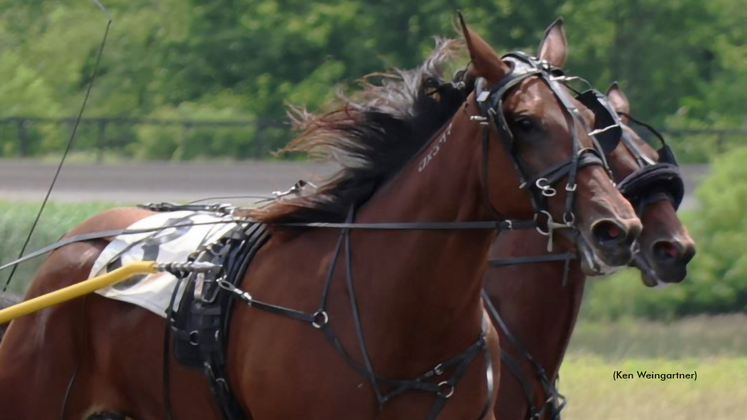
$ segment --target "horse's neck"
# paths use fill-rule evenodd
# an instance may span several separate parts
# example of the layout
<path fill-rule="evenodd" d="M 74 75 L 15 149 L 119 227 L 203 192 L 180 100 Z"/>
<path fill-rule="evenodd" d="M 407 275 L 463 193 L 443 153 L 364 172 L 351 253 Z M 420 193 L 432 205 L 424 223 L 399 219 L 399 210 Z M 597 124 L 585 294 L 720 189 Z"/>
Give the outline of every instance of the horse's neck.
<path fill-rule="evenodd" d="M 556 376 L 575 325 L 582 300 L 586 277 L 575 262 L 571 262 L 567 283 L 563 285 L 564 263 L 559 262 L 516 265 L 501 269 L 490 269 L 486 275 L 485 286 L 491 299 L 495 302 L 511 333 L 520 340 L 527 350 L 542 366 L 551 380 Z M 528 232 L 509 232 L 496 242 L 490 253 L 490 259 L 496 259 L 527 255 L 543 255 L 546 251 L 546 238 Z M 509 343 L 503 347 L 513 354 L 518 354 Z M 534 374 L 527 372 L 531 379 Z"/>
<path fill-rule="evenodd" d="M 373 359 L 383 360 L 402 359 L 402 348 L 418 360 L 437 360 L 451 356 L 478 338 L 482 314 L 479 295 L 482 273 L 490 244 L 495 233 L 490 231 L 453 231 L 447 232 L 407 231 L 403 232 L 356 232 L 352 233 L 353 265 L 357 296 L 366 303 L 362 316 Z M 450 128 L 446 128 L 390 182 L 381 188 L 358 213 L 356 222 L 442 222 L 487 220 L 487 216 L 480 186 L 480 152 L 478 128 L 459 111 Z"/>

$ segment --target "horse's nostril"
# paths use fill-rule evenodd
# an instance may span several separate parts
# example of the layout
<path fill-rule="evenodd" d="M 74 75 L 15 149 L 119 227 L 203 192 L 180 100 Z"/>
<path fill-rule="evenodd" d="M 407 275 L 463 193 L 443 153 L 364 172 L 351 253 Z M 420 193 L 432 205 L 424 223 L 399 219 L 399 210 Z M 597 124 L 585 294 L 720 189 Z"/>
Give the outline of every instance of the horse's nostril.
<path fill-rule="evenodd" d="M 617 226 L 613 224 L 610 224 L 606 229 L 604 233 L 605 235 L 611 239 L 615 239 L 619 237 L 622 233 L 622 230 Z"/>
<path fill-rule="evenodd" d="M 671 261 L 677 258 L 680 254 L 679 250 L 673 242 L 669 241 L 657 241 L 653 246 L 653 254 L 656 259 L 662 261 Z"/>
<path fill-rule="evenodd" d="M 624 229 L 612 220 L 601 220 L 594 225 L 592 229 L 592 234 L 597 242 L 602 245 L 619 243 L 625 240 L 626 234 Z"/>
<path fill-rule="evenodd" d="M 690 243 L 683 243 L 679 241 L 658 241 L 653 245 L 652 250 L 653 256 L 658 260 L 664 262 L 677 262 L 685 264 L 689 263 L 695 255 L 695 247 Z"/>

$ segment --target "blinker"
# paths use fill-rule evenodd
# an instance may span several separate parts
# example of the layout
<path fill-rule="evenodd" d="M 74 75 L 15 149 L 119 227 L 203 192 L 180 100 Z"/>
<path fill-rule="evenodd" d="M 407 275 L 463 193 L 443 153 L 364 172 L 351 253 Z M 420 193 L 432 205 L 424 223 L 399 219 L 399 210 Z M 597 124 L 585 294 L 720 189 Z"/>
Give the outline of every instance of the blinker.
<path fill-rule="evenodd" d="M 599 144 L 604 154 L 609 155 L 616 149 L 622 136 L 622 129 L 620 125 L 619 119 L 604 95 L 594 89 L 590 89 L 576 96 L 576 99 L 593 112 L 595 116 L 594 132 L 592 134 Z"/>
<path fill-rule="evenodd" d="M 670 147 L 665 143 L 657 152 L 659 157 L 658 162 L 661 163 L 665 163 L 673 165 L 678 166 L 675 156 L 673 152 Z"/>

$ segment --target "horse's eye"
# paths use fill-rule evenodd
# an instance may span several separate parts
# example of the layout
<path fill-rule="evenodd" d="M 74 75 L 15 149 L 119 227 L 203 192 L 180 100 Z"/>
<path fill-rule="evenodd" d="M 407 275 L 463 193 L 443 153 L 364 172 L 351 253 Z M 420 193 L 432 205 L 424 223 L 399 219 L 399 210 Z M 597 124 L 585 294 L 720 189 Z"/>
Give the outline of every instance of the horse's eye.
<path fill-rule="evenodd" d="M 517 129 L 523 132 L 527 133 L 531 132 L 536 129 L 536 125 L 533 119 L 524 117 L 515 120 L 514 124 Z"/>

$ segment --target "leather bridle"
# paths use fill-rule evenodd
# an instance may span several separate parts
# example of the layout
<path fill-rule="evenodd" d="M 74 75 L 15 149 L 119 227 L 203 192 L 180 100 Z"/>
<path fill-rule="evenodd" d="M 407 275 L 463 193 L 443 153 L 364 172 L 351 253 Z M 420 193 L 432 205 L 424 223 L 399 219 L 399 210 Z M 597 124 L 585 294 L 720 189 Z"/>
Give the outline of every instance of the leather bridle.
<path fill-rule="evenodd" d="M 595 165 L 601 166 L 609 172 L 603 150 L 595 140 L 593 148 L 582 148 L 575 125 L 580 121 L 588 133 L 593 134 L 561 84 L 557 82 L 560 70 L 543 61 L 522 52 L 513 52 L 503 56 L 503 60 L 510 66 L 511 72 L 494 86 L 487 87 L 484 79 L 480 78 L 475 82 L 475 96 L 480 115 L 477 119 L 482 126 L 483 148 L 483 187 L 488 198 L 489 166 L 487 160 L 489 155 L 490 139 L 490 127 L 494 128 L 520 179 L 520 188 L 528 190 L 535 213 L 535 220 L 539 220 L 541 215 L 546 218 L 546 231 L 539 227 L 538 231 L 552 240 L 552 230 L 560 228 L 575 228 L 575 217 L 574 208 L 577 171 L 583 167 Z M 570 130 L 573 136 L 571 156 L 536 174 L 530 174 L 518 155 L 516 141 L 503 111 L 503 102 L 511 90 L 527 79 L 536 77 L 544 81 L 570 116 Z M 564 187 L 567 192 L 565 210 L 561 222 L 554 221 L 549 211 L 547 199 L 557 193 L 555 187 L 562 179 L 567 179 Z M 498 220 L 502 218 L 499 212 L 488 203 L 491 211 Z"/>
<path fill-rule="evenodd" d="M 617 126 L 620 130 L 614 131 L 595 126 L 604 137 L 595 137 L 607 156 L 616 148 L 618 143 L 622 141 L 638 163 L 639 168 L 620 182 L 617 186 L 622 195 L 632 203 L 638 216 L 642 217 L 646 207 L 652 203 L 662 200 L 669 200 L 677 211 L 684 196 L 684 185 L 679 167 L 673 152 L 661 134 L 653 127 L 625 113 L 619 113 L 614 111 L 606 96 L 593 89 L 582 92 L 575 98 L 593 111 L 597 121 L 611 121 L 608 127 Z M 521 384 L 528 407 L 527 418 L 531 420 L 539 419 L 546 409 L 550 409 L 550 419 L 559 420 L 561 411 L 565 407 L 567 400 L 557 389 L 555 382 L 549 379 L 545 370 L 527 350 L 518 338 L 512 334 L 484 289 L 483 300 L 490 315 L 513 346 L 531 366 L 542 388 L 544 402 L 540 408 L 536 407 L 533 390 L 530 382 L 522 372 L 521 366 L 505 349 L 501 348 L 501 360 Z M 630 135 L 624 130 L 620 115 L 626 116 L 629 120 L 648 129 L 661 142 L 661 147 L 657 151 L 659 157 L 656 162 L 649 159 Z M 564 261 L 563 285 L 567 284 L 571 260 L 577 258 L 576 253 L 565 253 L 495 259 L 489 261 L 489 267 L 496 267 L 521 264 L 556 262 Z M 643 270 L 651 271 L 650 264 L 644 254 L 636 247 L 632 264 Z M 574 76 L 565 80 L 584 80 Z M 619 135 L 615 141 L 611 136 L 615 134 Z"/>

